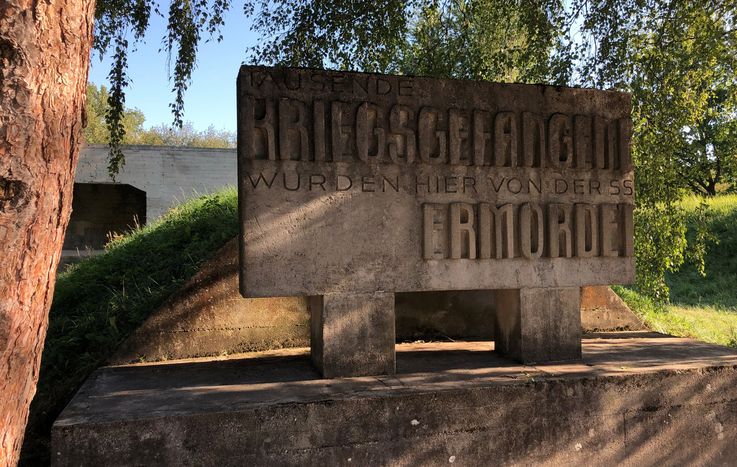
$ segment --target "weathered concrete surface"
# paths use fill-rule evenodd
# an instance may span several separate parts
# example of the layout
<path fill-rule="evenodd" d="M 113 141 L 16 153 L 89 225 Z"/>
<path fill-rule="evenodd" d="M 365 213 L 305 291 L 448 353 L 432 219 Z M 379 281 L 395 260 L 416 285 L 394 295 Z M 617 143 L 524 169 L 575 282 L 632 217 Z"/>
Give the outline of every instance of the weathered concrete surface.
<path fill-rule="evenodd" d="M 286 347 L 309 346 L 309 316 L 306 297 L 293 297 L 245 299 L 238 293 L 238 267 L 237 246 L 235 238 L 213 256 L 187 284 L 149 317 L 121 346 L 110 360 L 111 365 L 141 361 L 161 361 L 171 359 L 218 355 Z"/>
<path fill-rule="evenodd" d="M 73 195 L 73 219 L 66 230 L 62 249 L 64 254 L 70 255 L 78 250 L 102 250 L 105 244 L 109 242 L 110 236 L 126 233 L 139 225 L 145 225 L 147 220 L 146 213 L 146 193 L 127 184 L 75 183 Z"/>
<path fill-rule="evenodd" d="M 631 136 L 630 99 L 627 94 L 610 91 L 297 69 L 242 66 L 238 78 L 238 157 L 241 236 L 241 293 L 248 297 L 305 296 L 340 293 L 513 289 L 528 287 L 567 287 L 630 282 L 634 277 L 632 241 L 633 173 L 629 145 Z"/>
<path fill-rule="evenodd" d="M 676 337 L 642 338 L 636 332 L 619 339 L 583 339 L 583 363 L 536 366 L 521 366 L 491 353 L 492 343 L 405 344 L 397 346 L 397 375 L 393 377 L 369 377 L 321 380 L 309 362 L 308 349 L 264 353 L 250 358 L 108 368 L 97 370 L 58 419 L 53 430 L 53 461 L 55 465 L 346 465 L 485 465 L 489 463 L 508 465 L 732 465 L 737 454 L 737 351 Z"/>
<path fill-rule="evenodd" d="M 191 198 L 216 191 L 226 186 L 235 186 L 237 182 L 236 171 L 236 149 L 191 148 L 177 147 L 131 145 L 123 147 L 126 163 L 113 181 L 108 172 L 108 161 L 109 147 L 105 145 L 87 145 L 80 152 L 79 161 L 75 175 L 75 183 L 94 184 L 128 184 L 146 193 L 146 219 L 150 222 L 158 218 L 174 205 L 179 204 Z M 76 218 L 72 213 L 71 222 Z"/>
<path fill-rule="evenodd" d="M 643 322 L 638 318 L 611 288 L 604 286 L 591 286 L 581 288 L 581 325 L 587 332 L 608 331 L 635 331 L 647 329 Z"/>
<path fill-rule="evenodd" d="M 495 312 L 494 291 L 482 290 L 473 291 L 446 291 L 401 293 L 395 294 L 396 332 L 398 341 L 463 339 L 490 340 L 494 338 L 495 330 L 494 316 Z"/>
<path fill-rule="evenodd" d="M 496 317 L 497 327 L 495 339 L 497 352 L 526 364 L 576 360 L 581 359 L 580 286 L 567 288 L 529 288 L 496 291 Z"/>
<path fill-rule="evenodd" d="M 62 262 L 66 264 L 75 262 L 93 254 L 100 254 L 109 232 L 127 232 L 132 225 L 144 225 L 157 219 L 174 206 L 196 197 L 217 191 L 228 186 L 236 187 L 236 149 L 192 148 L 159 146 L 125 145 L 121 148 L 126 157 L 126 163 L 113 181 L 108 172 L 109 147 L 105 145 L 87 145 L 80 150 L 79 161 L 75 175 L 73 208 L 62 251 Z"/>
<path fill-rule="evenodd" d="M 111 359 L 109 364 L 122 364 L 141 361 L 159 361 L 206 356 L 213 356 L 290 347 L 309 347 L 310 334 L 309 315 L 306 297 L 292 297 L 249 299 L 241 297 L 238 291 L 238 247 L 235 239 L 218 251 L 185 286 L 147 319 L 122 345 Z M 423 339 L 493 339 L 495 334 L 495 295 L 493 291 L 445 291 L 396 294 L 395 308 L 396 318 L 396 338 L 400 341 Z M 583 320 L 582 327 L 584 332 L 602 331 L 623 329 L 636 330 L 637 318 L 608 287 L 594 294 L 587 291 L 593 289 L 584 287 L 582 291 L 581 315 Z"/>
<path fill-rule="evenodd" d="M 341 293 L 310 297 L 309 302 L 311 317 L 311 337 L 310 342 L 312 362 L 324 377 L 376 375 L 395 373 L 395 337 L 394 294 L 383 292 L 357 294 L 345 294 Z"/>

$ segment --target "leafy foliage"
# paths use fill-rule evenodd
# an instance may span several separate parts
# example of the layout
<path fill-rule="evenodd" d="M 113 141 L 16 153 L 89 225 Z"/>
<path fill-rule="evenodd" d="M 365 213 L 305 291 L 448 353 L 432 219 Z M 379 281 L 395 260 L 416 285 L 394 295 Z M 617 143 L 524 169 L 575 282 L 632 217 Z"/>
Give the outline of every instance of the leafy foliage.
<path fill-rule="evenodd" d="M 715 196 L 719 190 L 725 191 L 737 189 L 737 109 L 734 102 L 723 89 L 718 89 L 710 98 L 710 102 L 704 115 L 696 121 L 694 125 L 685 129 L 684 133 L 685 141 L 681 149 L 675 153 L 679 167 L 679 175 L 695 194 Z"/>
<path fill-rule="evenodd" d="M 702 240 L 706 246 L 704 253 L 704 269 L 699 271 L 699 264 L 687 259 L 686 264 L 679 271 L 668 274 L 667 279 L 669 285 L 671 302 L 683 306 L 708 306 L 737 312 L 737 290 L 734 286 L 737 281 L 737 195 L 720 195 L 715 197 L 704 198 L 693 196 L 686 199 L 681 205 L 687 214 L 688 236 L 691 237 L 697 234 L 696 226 L 706 222 L 708 229 L 708 236 Z"/>
<path fill-rule="evenodd" d="M 110 108 L 108 103 L 109 95 L 107 88 L 103 85 L 99 87 L 88 83 L 87 90 L 86 113 L 86 126 L 84 130 L 84 137 L 86 142 L 90 144 L 109 144 L 111 139 L 110 132 L 106 122 L 106 116 Z M 137 109 L 129 109 L 125 108 L 122 118 L 122 123 L 125 129 L 125 136 L 121 144 L 134 144 L 130 142 L 135 139 L 135 136 L 143 131 L 143 125 L 145 118 L 142 112 Z"/>
<path fill-rule="evenodd" d="M 163 16 L 156 0 L 101 0 L 96 3 L 94 50 L 103 55 L 112 50 L 112 66 L 108 76 L 110 83 L 109 109 L 106 118 L 110 133 L 110 151 L 109 170 L 112 176 L 117 173 L 124 162 L 124 156 L 120 147 L 125 138 L 126 128 L 122 123 L 125 112 L 125 89 L 129 83 L 127 73 L 127 55 L 144 37 L 149 24 L 149 18 L 152 13 Z M 168 31 L 164 41 L 165 52 L 170 56 L 175 56 L 171 75 L 175 97 L 170 105 L 174 118 L 174 125 L 181 128 L 183 124 L 184 96 L 196 63 L 197 51 L 204 31 L 211 39 L 221 41 L 220 31 L 225 13 L 230 9 L 230 0 L 171 0 L 168 12 Z M 132 42 L 127 38 L 131 35 Z"/>
<path fill-rule="evenodd" d="M 164 125 L 158 125 L 142 132 L 135 140 L 135 144 L 145 144 L 155 146 L 179 146 L 193 148 L 235 148 L 235 134 L 231 132 L 217 129 L 211 125 L 204 130 L 200 131 L 194 128 L 190 122 L 186 122 L 180 127 Z"/>
<path fill-rule="evenodd" d="M 228 189 L 220 193 L 204 196 L 176 207 L 155 223 L 113 240 L 106 248 L 105 254 L 89 258 L 73 266 L 58 276 L 43 354 L 37 393 L 32 403 L 23 456 L 27 463 L 40 464 L 48 454 L 48 444 L 51 425 L 87 376 L 105 362 L 126 337 L 142 323 L 148 315 L 197 271 L 201 264 L 238 232 L 236 190 Z"/>
<path fill-rule="evenodd" d="M 565 83 L 565 78 L 556 69 L 556 62 L 552 52 L 562 19 L 561 12 L 557 1 L 544 1 L 523 5 L 519 2 L 459 1 L 445 4 L 430 2 L 420 6 L 411 29 L 404 39 L 396 70 L 404 74 L 408 74 L 506 82 L 546 82 Z"/>
<path fill-rule="evenodd" d="M 708 198 L 689 196 L 679 203 L 686 214 L 689 238 L 697 234 L 696 226 L 704 222 L 708 225 L 709 236 L 704 241 L 708 247 L 704 252 L 704 268 L 700 272 L 699 265 L 690 261 L 679 271 L 668 274 L 666 279 L 670 287 L 671 304 L 658 303 L 634 290 L 618 287 L 614 289 L 626 302 L 653 330 L 673 335 L 693 337 L 703 341 L 737 347 L 737 289 L 733 285 L 737 280 L 737 195 L 722 195 Z"/>
<path fill-rule="evenodd" d="M 416 2 L 412 0 L 388 0 L 366 1 L 344 0 L 263 0 L 259 2 L 246 3 L 244 10 L 247 16 L 253 16 L 254 22 L 252 28 L 259 32 L 263 39 L 252 51 L 252 57 L 255 61 L 282 65 L 318 68 L 356 69 L 367 71 L 388 71 L 392 65 L 407 28 L 407 15 Z"/>
<path fill-rule="evenodd" d="M 737 210 L 737 196 L 715 196 L 705 203 L 703 199 L 689 198 L 684 207 L 690 222 L 705 205 L 711 234 L 705 260 L 705 278 L 690 263 L 679 271 L 668 275 L 667 280 L 671 288 L 671 304 L 657 303 L 633 290 L 616 287 L 617 292 L 626 302 L 653 330 L 673 335 L 691 337 L 704 341 L 733 347 L 737 347 L 737 290 L 733 286 L 737 276 Z"/>
<path fill-rule="evenodd" d="M 236 140 L 235 134 L 231 132 L 217 129 L 212 125 L 203 131 L 196 130 L 190 122 L 186 122 L 181 127 L 162 125 L 155 126 L 142 132 L 135 140 L 135 144 L 173 146 L 191 147 L 210 148 L 234 148 Z"/>
<path fill-rule="evenodd" d="M 733 28 L 737 6 L 732 1 L 634 0 L 611 0 L 600 2 L 575 0 L 570 8 L 581 26 L 577 36 L 569 30 L 564 41 L 576 68 L 579 83 L 624 90 L 632 93 L 634 130 L 633 157 L 637 176 L 636 249 L 638 264 L 637 283 L 640 289 L 657 298 L 667 300 L 668 290 L 664 277 L 666 272 L 675 271 L 682 265 L 687 252 L 685 214 L 677 203 L 688 186 L 681 174 L 683 163 L 676 155 L 683 152 L 689 128 L 698 127 L 715 107 L 709 105 L 720 88 L 728 88 L 731 95 L 735 95 L 735 62 L 737 55 L 737 31 Z M 702 248 L 696 248 L 691 255 L 701 262 L 698 253 Z"/>

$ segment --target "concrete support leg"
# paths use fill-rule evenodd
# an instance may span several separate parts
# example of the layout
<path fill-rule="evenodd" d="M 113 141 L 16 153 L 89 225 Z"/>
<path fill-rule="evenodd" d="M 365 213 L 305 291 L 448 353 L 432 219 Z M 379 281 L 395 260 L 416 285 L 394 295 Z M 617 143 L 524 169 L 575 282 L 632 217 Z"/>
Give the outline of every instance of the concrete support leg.
<path fill-rule="evenodd" d="M 499 353 L 524 363 L 538 363 L 577 360 L 581 358 L 580 287 L 568 287 L 566 288 L 529 288 L 496 291 L 497 321 L 495 347 Z"/>
<path fill-rule="evenodd" d="M 310 297 L 311 331 L 311 354 L 312 362 L 325 378 L 387 374 L 394 374 L 396 370 L 395 351 L 395 310 L 393 293 L 378 292 L 357 294 L 339 293 Z"/>

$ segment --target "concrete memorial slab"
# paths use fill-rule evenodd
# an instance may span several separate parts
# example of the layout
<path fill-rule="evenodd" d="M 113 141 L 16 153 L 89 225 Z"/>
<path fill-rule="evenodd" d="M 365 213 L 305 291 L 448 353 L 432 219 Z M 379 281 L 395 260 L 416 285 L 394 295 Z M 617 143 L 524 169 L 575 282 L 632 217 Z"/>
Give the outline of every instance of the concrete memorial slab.
<path fill-rule="evenodd" d="M 630 153 L 630 96 L 616 92 L 534 85 L 502 84 L 371 74 L 243 66 L 238 77 L 238 178 L 240 202 L 240 291 L 244 297 L 310 296 L 312 360 L 325 377 L 394 373 L 394 292 L 451 290 L 496 290 L 498 351 L 526 363 L 580 359 L 581 353 L 580 286 L 631 282 L 634 278 L 633 229 L 634 180 Z"/>

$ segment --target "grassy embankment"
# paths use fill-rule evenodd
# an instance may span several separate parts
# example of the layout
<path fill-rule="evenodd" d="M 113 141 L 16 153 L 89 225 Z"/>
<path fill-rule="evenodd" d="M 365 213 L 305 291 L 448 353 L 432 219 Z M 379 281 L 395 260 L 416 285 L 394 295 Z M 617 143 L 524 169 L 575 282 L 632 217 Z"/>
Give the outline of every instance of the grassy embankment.
<path fill-rule="evenodd" d="M 44 464 L 48 462 L 48 446 L 51 424 L 88 375 L 107 360 L 124 339 L 172 294 L 197 271 L 200 265 L 237 233 L 237 190 L 230 188 L 217 194 L 204 196 L 186 203 L 172 210 L 158 221 L 112 241 L 106 248 L 105 254 L 90 258 L 72 266 L 58 277 L 50 317 L 49 328 L 43 354 L 37 394 L 32 404 L 22 460 L 22 464 Z"/>
<path fill-rule="evenodd" d="M 633 291 L 625 288 L 615 288 L 633 310 L 637 312 L 654 330 L 674 335 L 691 337 L 708 342 L 737 347 L 737 195 L 725 195 L 706 200 L 709 206 L 709 229 L 719 242 L 709 244 L 705 260 L 706 277 L 702 277 L 693 264 L 686 264 L 677 272 L 668 276 L 667 281 L 671 289 L 671 303 L 665 306 L 657 305 Z M 700 202 L 699 198 L 694 197 L 683 200 L 683 208 L 692 213 Z"/>

